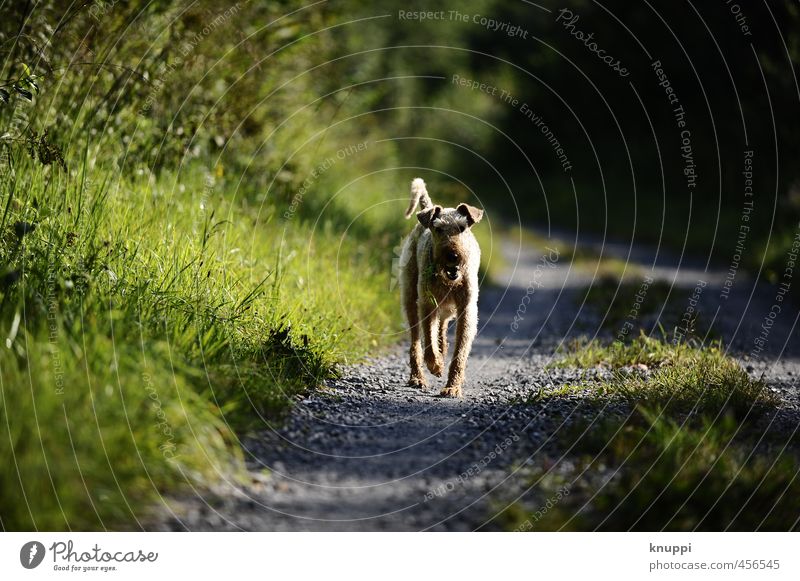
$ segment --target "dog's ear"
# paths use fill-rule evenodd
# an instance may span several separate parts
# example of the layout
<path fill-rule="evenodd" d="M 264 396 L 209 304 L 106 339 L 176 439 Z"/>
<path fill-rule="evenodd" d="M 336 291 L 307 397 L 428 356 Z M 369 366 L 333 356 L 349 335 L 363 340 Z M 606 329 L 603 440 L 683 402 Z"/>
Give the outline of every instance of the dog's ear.
<path fill-rule="evenodd" d="M 462 203 L 457 206 L 456 210 L 461 214 L 466 217 L 468 225 L 470 227 L 481 220 L 483 216 L 483 210 L 474 207 L 466 204 Z"/>
<path fill-rule="evenodd" d="M 426 228 L 430 228 L 433 222 L 440 214 L 442 210 L 442 206 L 436 205 L 434 207 L 428 208 L 417 213 L 416 215 L 420 223 Z"/>

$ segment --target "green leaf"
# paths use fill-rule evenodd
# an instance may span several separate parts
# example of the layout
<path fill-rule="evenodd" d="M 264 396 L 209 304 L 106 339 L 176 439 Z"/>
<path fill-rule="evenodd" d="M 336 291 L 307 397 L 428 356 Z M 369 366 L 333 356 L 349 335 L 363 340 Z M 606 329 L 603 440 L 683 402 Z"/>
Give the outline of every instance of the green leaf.
<path fill-rule="evenodd" d="M 20 75 L 19 80 L 26 79 L 31 76 L 31 72 L 27 64 L 23 63 L 19 63 L 18 67 L 20 71 Z"/>

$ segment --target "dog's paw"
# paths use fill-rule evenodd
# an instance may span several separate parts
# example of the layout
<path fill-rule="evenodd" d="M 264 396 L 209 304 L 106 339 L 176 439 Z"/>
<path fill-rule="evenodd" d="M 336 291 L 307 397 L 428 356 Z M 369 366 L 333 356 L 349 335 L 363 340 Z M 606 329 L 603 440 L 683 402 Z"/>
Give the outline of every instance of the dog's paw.
<path fill-rule="evenodd" d="M 431 373 L 437 377 L 441 377 L 443 373 L 444 369 L 444 363 L 442 358 L 433 356 L 426 355 L 425 360 L 426 365 L 428 369 Z"/>
<path fill-rule="evenodd" d="M 447 386 L 443 388 L 438 397 L 447 398 L 458 398 L 462 397 L 462 388 L 459 386 Z"/>
<path fill-rule="evenodd" d="M 408 386 L 415 387 L 421 389 L 427 389 L 427 384 L 424 378 L 418 377 L 411 377 L 407 383 Z"/>

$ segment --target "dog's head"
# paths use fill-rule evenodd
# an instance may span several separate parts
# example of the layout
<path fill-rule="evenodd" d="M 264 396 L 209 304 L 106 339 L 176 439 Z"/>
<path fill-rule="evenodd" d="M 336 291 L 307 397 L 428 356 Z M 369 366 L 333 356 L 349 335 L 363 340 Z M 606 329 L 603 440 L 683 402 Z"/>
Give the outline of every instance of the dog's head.
<path fill-rule="evenodd" d="M 418 221 L 431 232 L 433 247 L 433 267 L 437 275 L 447 282 L 457 283 L 465 273 L 469 258 L 469 250 L 472 237 L 469 231 L 471 227 L 482 219 L 483 211 L 463 203 L 454 208 L 443 208 L 437 205 L 417 213 Z"/>

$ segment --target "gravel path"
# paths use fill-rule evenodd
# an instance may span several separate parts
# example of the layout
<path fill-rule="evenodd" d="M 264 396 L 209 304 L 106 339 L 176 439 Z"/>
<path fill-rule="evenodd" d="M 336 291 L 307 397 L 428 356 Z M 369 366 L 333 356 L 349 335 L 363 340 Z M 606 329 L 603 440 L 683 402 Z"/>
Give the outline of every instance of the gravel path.
<path fill-rule="evenodd" d="M 483 288 L 480 303 L 480 328 L 469 363 L 464 400 L 446 400 L 435 397 L 444 380 L 438 380 L 425 392 L 407 387 L 405 345 L 390 354 L 344 370 L 343 379 L 332 381 L 296 406 L 288 422 L 242 442 L 254 480 L 252 486 L 174 502 L 174 513 L 156 527 L 169 530 L 466 530 L 496 527 L 492 519 L 502 507 L 502 500 L 516 497 L 524 488 L 526 479 L 519 476 L 521 467 L 552 461 L 570 462 L 558 449 L 558 431 L 583 412 L 575 398 L 524 406 L 521 401 L 540 388 L 578 380 L 582 374 L 603 374 L 602 370 L 545 370 L 558 343 L 565 337 L 596 334 L 601 316 L 579 308 L 577 299 L 593 277 L 536 248 L 522 246 L 520 242 L 505 241 L 502 250 L 511 265 L 500 286 Z M 792 425 L 798 409 L 797 377 L 800 372 L 796 307 L 786 306 L 771 326 L 765 350 L 755 361 L 748 355 L 774 300 L 775 288 L 751 283 L 740 274 L 728 299 L 719 297 L 726 271 L 704 271 L 702 266 L 686 265 L 662 255 L 655 265 L 647 252 L 634 258 L 640 268 L 691 292 L 700 278 L 707 283 L 699 300 L 715 329 L 754 375 L 763 374 L 787 402 L 776 421 Z M 524 312 L 519 308 L 526 293 L 531 299 Z"/>

